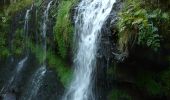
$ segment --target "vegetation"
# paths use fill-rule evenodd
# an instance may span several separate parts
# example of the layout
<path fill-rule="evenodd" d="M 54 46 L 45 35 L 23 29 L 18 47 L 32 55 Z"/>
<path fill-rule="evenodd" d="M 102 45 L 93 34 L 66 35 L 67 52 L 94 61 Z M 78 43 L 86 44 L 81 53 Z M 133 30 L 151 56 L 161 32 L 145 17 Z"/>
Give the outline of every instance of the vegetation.
<path fill-rule="evenodd" d="M 118 15 L 119 19 L 116 25 L 118 32 L 118 43 L 120 51 L 124 52 L 128 52 L 133 49 L 133 47 L 137 46 L 140 48 L 149 48 L 149 51 L 143 55 L 138 56 L 138 51 L 134 53 L 139 57 L 137 58 L 132 58 L 120 64 L 115 61 L 114 60 L 110 68 L 107 64 L 107 71 L 103 72 L 107 77 L 105 78 L 109 81 L 107 85 L 112 85 L 111 83 L 115 82 L 117 77 L 119 77 L 119 73 L 118 70 L 122 71 L 123 75 L 124 70 L 121 70 L 122 67 L 130 65 L 135 66 L 133 70 L 136 71 L 137 67 L 142 65 L 141 64 L 139 60 L 149 66 L 149 68 L 145 67 L 146 72 L 143 70 L 130 76 L 134 78 L 133 83 L 136 88 L 144 91 L 152 97 L 163 95 L 170 97 L 170 60 L 170 55 L 169 51 L 170 47 L 170 10 L 168 5 L 170 5 L 170 0 L 121 0 L 125 2 L 123 8 Z M 23 34 L 23 22 L 24 17 L 21 13 L 26 11 L 26 8 L 31 6 L 33 0 L 20 0 L 3 7 L 4 7 L 2 12 L 0 12 L 0 60 L 12 55 L 16 57 L 20 57 L 25 51 L 26 46 L 25 39 L 28 43 L 28 48 L 38 61 L 38 64 L 43 64 L 45 61 L 49 68 L 55 71 L 63 85 L 66 87 L 70 82 L 73 72 L 70 65 L 66 61 L 68 58 L 69 52 L 72 48 L 72 44 L 74 29 L 74 25 L 72 21 L 73 14 L 74 10 L 73 8 L 78 1 L 79 0 L 59 0 L 54 3 L 58 2 L 54 8 L 55 9 L 50 9 L 49 22 L 47 26 L 51 25 L 53 29 L 47 28 L 47 31 L 53 31 L 54 35 L 48 34 L 46 38 L 47 44 L 47 48 L 46 57 L 44 60 L 44 52 L 41 46 L 43 41 L 40 36 L 35 37 L 37 34 L 40 35 L 41 19 L 42 21 L 41 15 L 45 8 L 43 0 L 35 0 L 35 11 L 31 11 L 32 17 L 29 23 L 31 27 L 29 30 L 29 35 L 26 40 Z M 112 90 L 107 97 L 110 100 L 131 100 L 133 99 L 129 93 L 120 89 L 108 90 Z M 15 15 L 21 15 L 23 19 L 16 19 L 17 28 L 13 29 L 14 32 L 9 33 L 11 27 L 10 25 L 14 19 Z M 7 36 L 12 34 L 12 39 L 10 40 L 9 36 Z M 105 87 L 102 82 L 102 88 L 107 88 L 107 86 Z M 12 48 L 7 47 L 12 43 Z M 154 58 L 152 57 L 155 53 L 156 57 Z M 159 65 L 160 68 L 156 69 Z M 148 57 L 148 59 L 142 60 Z M 121 66 L 119 70 L 118 66 Z M 144 61 L 150 59 L 146 62 Z M 155 65 L 158 63 L 156 67 Z M 157 70 L 157 72 L 154 71 Z"/>
<path fill-rule="evenodd" d="M 62 57 L 59 57 L 55 56 L 55 54 L 51 52 L 49 52 L 47 57 L 48 63 L 51 68 L 55 69 L 59 77 L 61 82 L 62 82 L 65 87 L 67 87 L 69 84 L 71 80 L 72 74 L 72 70 L 70 69 L 71 65 L 70 67 L 66 62 L 65 63 L 63 59 L 60 58 Z"/>
<path fill-rule="evenodd" d="M 155 80 L 158 79 L 156 73 L 148 71 L 140 71 L 136 76 L 136 83 L 139 88 L 147 91 L 149 94 L 154 96 L 157 95 L 161 94 L 161 93 L 163 90 L 162 91 L 160 83 Z"/>
<path fill-rule="evenodd" d="M 56 42 L 59 50 L 59 54 L 60 54 L 62 58 L 65 58 L 68 53 L 68 50 L 70 46 L 71 48 L 73 34 L 74 30 L 73 32 L 73 25 L 71 21 L 71 12 L 72 8 L 76 2 L 76 0 L 61 0 L 59 4 L 56 18 L 56 23 L 54 27 L 55 39 Z"/>
<path fill-rule="evenodd" d="M 32 0 L 23 0 L 13 3 L 10 4 L 5 11 L 6 15 L 11 14 L 15 14 L 15 13 L 24 9 L 32 4 Z"/>
<path fill-rule="evenodd" d="M 17 29 L 14 35 L 14 39 L 12 41 L 12 48 L 13 50 L 12 51 L 14 55 L 20 56 L 23 52 L 25 46 L 24 41 L 25 43 L 25 39 L 23 33 L 23 29 Z"/>
<path fill-rule="evenodd" d="M 0 58 L 7 57 L 9 55 L 9 51 L 7 47 L 7 45 L 8 39 L 7 41 L 8 36 L 9 22 L 9 17 L 7 16 L 5 16 L 4 12 L 0 12 L 0 31 L 1 29 L 0 34 Z"/>
<path fill-rule="evenodd" d="M 114 90 L 110 92 L 107 98 L 109 99 L 107 100 L 133 100 L 132 97 L 127 94 L 127 92 L 121 90 L 115 89 Z"/>
<path fill-rule="evenodd" d="M 138 0 L 129 0 L 125 2 L 125 6 L 121 13 L 119 14 L 119 18 L 120 17 L 117 25 L 119 32 L 119 43 L 120 49 L 121 51 L 125 51 L 128 49 L 132 48 L 136 43 L 139 45 L 146 46 L 156 51 L 160 48 L 160 44 L 161 38 L 160 29 L 159 25 L 162 23 L 163 24 L 167 22 L 169 22 L 169 17 L 168 13 L 161 11 L 161 9 L 151 10 L 146 9 L 148 8 L 143 8 L 142 6 L 142 2 L 141 2 Z"/>
<path fill-rule="evenodd" d="M 35 44 L 30 41 L 29 42 L 29 48 L 31 48 L 31 50 L 36 57 L 40 64 L 42 64 L 44 61 L 47 62 L 48 66 L 49 67 L 56 71 L 57 75 L 58 75 L 60 80 L 63 84 L 66 87 L 70 81 L 70 80 L 72 76 L 72 70 L 69 68 L 72 67 L 68 65 L 65 61 L 66 60 L 64 60 L 53 52 L 53 51 L 49 49 L 48 51 L 47 49 L 46 55 L 46 59 L 43 59 L 44 53 L 42 50 L 42 49 L 43 48 L 38 45 L 33 45 Z"/>
<path fill-rule="evenodd" d="M 164 89 L 164 93 L 169 96 L 170 94 L 170 79 L 169 81 L 170 77 L 170 69 L 168 69 L 164 71 L 160 74 L 161 85 L 162 83 L 161 87 L 163 91 Z"/>

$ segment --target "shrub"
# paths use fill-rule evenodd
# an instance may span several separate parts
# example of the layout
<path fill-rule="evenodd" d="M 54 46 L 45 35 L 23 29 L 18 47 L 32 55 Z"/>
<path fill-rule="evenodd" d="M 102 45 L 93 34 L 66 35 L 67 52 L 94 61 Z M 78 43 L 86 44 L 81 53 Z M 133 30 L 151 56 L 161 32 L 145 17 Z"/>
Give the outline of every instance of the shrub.
<path fill-rule="evenodd" d="M 125 2 L 125 6 L 121 13 L 119 13 L 119 18 L 117 26 L 119 31 L 119 46 L 121 51 L 124 51 L 133 47 L 136 42 L 139 46 L 140 45 L 146 46 L 156 51 L 160 48 L 160 45 L 161 33 L 159 33 L 161 28 L 160 27 L 161 22 L 164 22 L 170 19 L 167 13 L 163 12 L 159 9 L 155 10 L 150 10 L 146 9 L 143 7 L 141 7 L 141 2 L 135 2 L 138 0 L 129 0 Z M 134 2 L 129 2 L 129 1 L 133 1 Z"/>
<path fill-rule="evenodd" d="M 58 8 L 58 10 L 56 18 L 56 23 L 54 27 L 55 39 L 56 42 L 59 50 L 59 54 L 64 58 L 65 58 L 68 52 L 68 48 L 69 48 L 72 42 L 73 30 L 73 26 L 71 22 L 70 11 L 73 6 L 76 2 L 76 0 L 64 0 L 60 1 Z"/>

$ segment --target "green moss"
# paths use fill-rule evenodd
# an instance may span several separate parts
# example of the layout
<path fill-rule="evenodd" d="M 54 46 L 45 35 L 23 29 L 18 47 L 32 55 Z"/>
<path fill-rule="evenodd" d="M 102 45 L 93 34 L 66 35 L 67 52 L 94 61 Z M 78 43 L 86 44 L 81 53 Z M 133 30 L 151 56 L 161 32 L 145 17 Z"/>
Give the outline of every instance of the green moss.
<path fill-rule="evenodd" d="M 56 73 L 57 73 L 59 77 L 61 82 L 62 82 L 65 87 L 67 86 L 70 81 L 70 80 L 72 76 L 72 71 L 69 65 L 60 57 L 55 54 L 55 53 L 51 51 L 53 50 L 47 50 L 46 55 L 47 53 L 47 58 L 45 59 L 43 59 L 43 57 L 44 53 L 39 45 L 35 45 L 33 42 L 29 41 L 29 47 L 30 47 L 32 52 L 33 52 L 34 55 L 35 53 L 36 58 L 39 62 L 41 65 L 44 61 L 45 60 L 46 63 L 47 61 L 48 67 L 49 67 L 56 71 Z"/>
<path fill-rule="evenodd" d="M 162 82 L 162 88 L 166 94 L 166 95 L 170 95 L 170 69 L 168 69 L 164 71 L 160 74 L 160 78 Z"/>
<path fill-rule="evenodd" d="M 109 99 L 107 100 L 132 100 L 132 97 L 127 94 L 127 92 L 116 89 L 114 90 L 112 90 L 109 94 L 107 98 Z"/>
<path fill-rule="evenodd" d="M 31 40 L 29 40 L 28 45 L 31 50 L 32 53 L 36 55 L 35 56 L 39 63 L 41 64 L 45 61 L 44 60 L 43 57 L 44 59 L 43 55 L 44 53 L 42 49 L 39 45 L 35 45 Z"/>
<path fill-rule="evenodd" d="M 136 83 L 138 87 L 143 89 L 147 90 L 147 91 L 149 94 L 154 96 L 157 95 L 161 94 L 161 91 L 162 93 L 160 82 L 159 84 L 156 80 L 155 82 L 156 74 L 151 72 L 146 71 L 143 71 L 139 72 L 136 76 Z"/>
<path fill-rule="evenodd" d="M 9 27 L 9 22 L 10 18 L 8 16 L 4 16 L 6 15 L 2 12 L 0 12 L 0 31 L 1 29 L 0 34 L 0 58 L 6 57 L 10 55 L 9 51 L 7 47 L 7 44 L 8 40 L 7 42 Z"/>
<path fill-rule="evenodd" d="M 24 40 L 23 29 L 18 29 L 15 31 L 14 38 L 12 41 L 13 44 L 12 47 L 13 45 L 12 50 L 13 48 L 12 52 L 14 55 L 19 56 L 22 54 L 25 46 L 24 43 L 26 42 Z"/>
<path fill-rule="evenodd" d="M 54 55 L 56 54 L 52 53 L 49 52 L 47 58 L 49 66 L 50 67 L 56 70 L 57 73 L 61 81 L 66 88 L 67 86 L 70 82 L 72 75 L 72 71 L 70 67 L 72 66 L 67 65 L 67 63 L 62 59 L 60 59 L 62 58 Z"/>
<path fill-rule="evenodd" d="M 10 4 L 5 11 L 6 13 L 6 15 L 11 14 L 13 14 L 19 11 L 24 9 L 26 7 L 31 5 L 32 4 L 32 0 L 22 0 L 20 1 L 19 1 L 15 3 Z"/>
<path fill-rule="evenodd" d="M 59 50 L 59 54 L 63 57 L 61 58 L 65 58 L 68 53 L 68 50 L 72 42 L 73 33 L 73 29 L 74 29 L 72 24 L 71 21 L 70 13 L 71 9 L 76 2 L 76 0 L 63 0 L 61 1 L 60 2 L 58 8 L 56 19 L 56 25 L 54 26 L 55 40 L 57 44 Z"/>

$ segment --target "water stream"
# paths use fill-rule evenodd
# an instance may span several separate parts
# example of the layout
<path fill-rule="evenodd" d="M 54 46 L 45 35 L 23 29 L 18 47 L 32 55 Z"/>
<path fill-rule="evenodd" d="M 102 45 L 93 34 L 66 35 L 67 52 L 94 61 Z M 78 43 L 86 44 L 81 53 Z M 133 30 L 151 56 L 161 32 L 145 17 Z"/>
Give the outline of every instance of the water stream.
<path fill-rule="evenodd" d="M 63 97 L 63 100 L 95 100 L 95 97 L 92 90 L 94 73 L 96 61 L 96 55 L 98 43 L 99 40 L 100 42 L 100 33 L 102 26 L 107 19 L 112 9 L 113 4 L 117 1 L 115 0 L 82 0 L 78 6 L 76 10 L 75 17 L 75 38 L 78 43 L 77 44 L 77 50 L 75 54 L 74 61 L 74 65 L 75 69 L 74 74 L 74 78 L 69 87 L 66 93 Z"/>
<path fill-rule="evenodd" d="M 50 7 L 52 3 L 52 1 L 50 1 L 47 6 L 46 11 L 45 9 L 43 18 L 42 31 L 42 35 L 41 33 L 42 37 L 42 41 L 43 55 L 43 62 L 42 64 L 36 71 L 33 75 L 30 82 L 27 90 L 26 91 L 26 92 L 22 98 L 22 100 L 34 100 L 35 96 L 36 97 L 39 90 L 43 82 L 43 79 L 45 75 L 47 69 L 46 68 L 46 47 L 47 49 L 46 44 L 46 37 L 47 29 L 48 15 Z"/>
<path fill-rule="evenodd" d="M 12 75 L 5 85 L 3 87 L 0 92 L 0 93 L 4 92 L 8 92 L 12 90 L 9 90 L 12 88 L 14 84 L 13 83 L 17 77 L 21 77 L 19 75 L 23 68 L 26 61 L 27 61 L 28 57 L 28 52 L 27 52 L 24 58 L 19 61 L 16 67 L 12 73 Z M 29 9 L 26 11 L 24 22 L 25 20 L 24 25 L 24 33 L 25 37 L 24 35 L 25 43 L 26 45 L 27 39 L 26 41 L 27 37 L 29 28 L 28 27 L 29 22 L 30 10 L 33 8 Z M 26 49 L 25 47 L 26 51 L 28 51 L 27 48 L 28 50 L 27 46 Z"/>

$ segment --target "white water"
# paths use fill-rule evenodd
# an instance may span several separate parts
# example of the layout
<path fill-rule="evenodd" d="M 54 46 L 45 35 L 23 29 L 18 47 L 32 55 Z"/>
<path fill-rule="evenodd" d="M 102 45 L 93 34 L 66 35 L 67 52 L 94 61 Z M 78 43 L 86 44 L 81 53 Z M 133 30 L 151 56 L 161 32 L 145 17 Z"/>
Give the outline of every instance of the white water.
<path fill-rule="evenodd" d="M 25 43 L 25 49 L 26 53 L 25 51 L 26 55 L 28 55 L 28 49 L 29 51 L 28 46 L 28 40 L 29 42 L 28 37 L 29 25 L 28 27 L 29 23 L 30 11 L 32 10 L 32 6 L 30 10 L 29 8 L 26 12 L 25 16 L 24 29 Z"/>
<path fill-rule="evenodd" d="M 30 10 L 29 8 L 26 12 L 24 25 L 24 31 L 26 32 L 24 32 L 27 37 L 28 34 L 28 26 L 29 22 L 28 24 L 29 20 L 29 16 Z"/>
<path fill-rule="evenodd" d="M 26 92 L 26 93 L 22 98 L 21 100 L 34 100 L 34 98 L 37 94 L 39 89 L 42 84 L 43 76 L 45 75 L 46 71 L 46 67 L 45 66 L 41 66 L 35 73 L 33 76 L 33 79 L 32 79 L 27 91 Z"/>
<path fill-rule="evenodd" d="M 14 82 L 16 77 L 18 77 L 19 74 L 23 68 L 24 65 L 28 58 L 27 56 L 21 60 L 17 65 L 15 70 L 14 70 L 12 75 L 10 79 L 8 81 L 3 87 L 4 88 L 2 88 L 0 93 L 5 92 L 7 92 L 10 88 L 11 87 L 13 82 Z"/>
<path fill-rule="evenodd" d="M 44 11 L 43 22 L 42 32 L 42 36 L 43 44 L 42 42 L 43 48 L 43 53 L 44 51 L 43 58 L 44 64 L 45 66 L 46 55 L 46 51 L 47 47 L 46 40 L 47 26 L 47 22 L 49 21 L 48 17 L 49 13 L 48 15 L 50 7 L 53 1 L 50 1 L 47 6 L 46 10 Z"/>
<path fill-rule="evenodd" d="M 13 82 L 14 82 L 16 77 L 18 77 L 18 76 L 23 68 L 24 65 L 28 58 L 28 55 L 27 55 L 20 61 L 19 62 L 16 67 L 14 71 L 13 72 L 12 76 L 11 77 L 1 90 L 0 94 L 1 93 L 4 92 L 2 91 L 7 92 L 10 87 L 13 87 L 11 86 Z M 29 13 L 31 9 L 29 9 L 26 11 L 25 18 L 24 22 L 25 20 L 24 25 L 24 32 L 25 38 L 24 39 L 28 38 L 27 37 L 28 31 L 29 15 L 31 13 Z"/>
<path fill-rule="evenodd" d="M 108 17 L 112 9 L 112 7 L 116 0 L 82 0 L 78 6 L 77 8 L 77 12 L 75 15 L 75 24 L 76 36 L 79 36 L 77 40 L 78 41 L 77 48 L 78 48 L 76 54 L 75 53 L 74 64 L 75 68 L 74 77 L 73 81 L 72 81 L 70 86 L 67 91 L 65 97 L 64 95 L 63 100 L 95 100 L 95 98 L 92 91 L 93 79 L 93 72 L 95 69 L 96 59 L 97 45 L 97 41 L 100 41 L 100 33 L 102 26 Z"/>
<path fill-rule="evenodd" d="M 32 78 L 27 91 L 26 92 L 26 93 L 23 98 L 23 100 L 34 100 L 34 98 L 37 94 L 39 90 L 39 89 L 41 86 L 43 82 L 43 79 L 47 70 L 46 67 L 45 61 L 46 59 L 46 35 L 47 29 L 48 15 L 50 7 L 52 3 L 52 1 L 50 1 L 47 6 L 46 11 L 45 9 L 43 18 L 42 31 L 42 39 L 43 55 L 43 65 L 42 63 L 41 67 L 38 68 L 32 77 Z"/>

